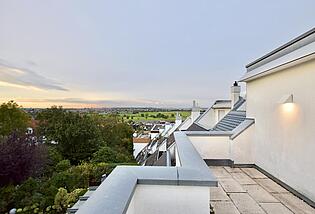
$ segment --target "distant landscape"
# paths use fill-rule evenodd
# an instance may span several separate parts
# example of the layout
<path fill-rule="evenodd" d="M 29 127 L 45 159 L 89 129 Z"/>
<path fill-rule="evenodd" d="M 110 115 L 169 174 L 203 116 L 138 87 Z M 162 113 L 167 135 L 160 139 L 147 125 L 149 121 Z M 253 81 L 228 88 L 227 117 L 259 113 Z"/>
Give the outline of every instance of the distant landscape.
<path fill-rule="evenodd" d="M 135 122 L 148 121 L 162 121 L 173 122 L 175 121 L 176 113 L 178 112 L 174 111 L 165 111 L 167 112 L 161 111 L 156 111 L 158 112 L 153 111 L 149 112 L 144 111 L 140 112 L 136 112 L 124 113 L 119 113 L 119 114 L 122 118 L 125 121 L 129 121 L 131 120 Z M 190 115 L 190 111 L 179 111 L 178 113 L 180 114 L 183 120 L 184 120 Z"/>

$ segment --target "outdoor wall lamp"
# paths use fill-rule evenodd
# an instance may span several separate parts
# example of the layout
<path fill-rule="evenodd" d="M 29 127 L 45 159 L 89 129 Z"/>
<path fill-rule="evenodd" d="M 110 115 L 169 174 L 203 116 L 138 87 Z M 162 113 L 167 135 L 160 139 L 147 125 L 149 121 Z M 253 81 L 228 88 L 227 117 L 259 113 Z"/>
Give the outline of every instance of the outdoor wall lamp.
<path fill-rule="evenodd" d="M 293 103 L 293 94 L 288 94 L 290 95 L 285 95 L 281 98 L 279 103 L 282 104 Z"/>
<path fill-rule="evenodd" d="M 293 94 L 288 94 L 290 95 L 285 95 L 280 99 L 279 103 L 282 104 L 283 108 L 284 111 L 288 113 L 290 113 L 294 111 L 295 106 L 293 100 Z"/>

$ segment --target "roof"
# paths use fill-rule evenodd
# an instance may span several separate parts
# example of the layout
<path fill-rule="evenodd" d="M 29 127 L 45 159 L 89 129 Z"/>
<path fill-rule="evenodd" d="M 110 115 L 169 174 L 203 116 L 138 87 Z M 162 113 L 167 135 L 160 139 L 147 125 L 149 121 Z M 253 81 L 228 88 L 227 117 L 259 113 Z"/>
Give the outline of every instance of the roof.
<path fill-rule="evenodd" d="M 211 109 L 219 109 L 217 108 L 230 109 L 231 107 L 231 100 L 216 100 L 212 106 L 210 107 L 197 118 L 194 123 L 198 123 Z M 199 124 L 198 124 L 199 126 L 201 125 Z"/>
<path fill-rule="evenodd" d="M 290 46 L 307 37 L 315 33 L 315 28 L 312 29 L 297 37 L 281 46 L 270 52 L 266 54 L 252 62 L 246 65 L 246 68 L 248 68 L 259 62 L 260 62 L 265 59 L 277 53 Z"/>
<path fill-rule="evenodd" d="M 151 130 L 152 131 L 159 131 L 160 129 L 164 129 L 164 125 L 160 124 L 155 124 Z"/>
<path fill-rule="evenodd" d="M 146 144 L 150 142 L 152 140 L 148 137 L 135 137 L 137 138 L 133 138 L 133 143 L 145 143 Z"/>
<path fill-rule="evenodd" d="M 186 130 L 189 131 L 206 131 L 210 129 L 206 127 L 199 123 L 200 120 L 207 115 L 208 112 L 212 109 L 231 109 L 231 100 L 216 100 L 212 106 L 210 107 L 194 121 L 194 123 Z"/>
<path fill-rule="evenodd" d="M 215 103 L 210 107 L 214 109 L 220 108 L 229 109 L 231 108 L 231 100 L 216 100 Z"/>
<path fill-rule="evenodd" d="M 232 110 L 226 115 L 216 124 L 212 130 L 213 131 L 232 131 L 244 121 L 246 117 L 246 112 L 242 111 L 234 111 Z"/>
<path fill-rule="evenodd" d="M 240 80 L 241 81 L 248 82 L 261 77 L 274 73 L 310 60 L 315 59 L 315 27 L 309 31 L 294 39 L 254 61 L 246 66 L 247 71 L 244 75 Z"/>
<path fill-rule="evenodd" d="M 195 122 L 186 130 L 189 131 L 206 131 L 209 129 L 207 129 L 198 123 L 196 122 Z"/>
<path fill-rule="evenodd" d="M 232 110 L 226 115 L 211 129 L 205 127 L 198 123 L 197 119 L 196 122 L 191 125 L 187 130 L 188 131 L 232 131 L 244 121 L 246 117 L 246 112 L 241 110 L 242 109 L 241 107 L 246 101 L 243 97 L 239 97 L 239 99 L 235 104 Z"/>
<path fill-rule="evenodd" d="M 247 101 L 242 97 L 240 96 L 238 100 L 234 105 L 232 110 L 239 110 L 239 108 Z"/>

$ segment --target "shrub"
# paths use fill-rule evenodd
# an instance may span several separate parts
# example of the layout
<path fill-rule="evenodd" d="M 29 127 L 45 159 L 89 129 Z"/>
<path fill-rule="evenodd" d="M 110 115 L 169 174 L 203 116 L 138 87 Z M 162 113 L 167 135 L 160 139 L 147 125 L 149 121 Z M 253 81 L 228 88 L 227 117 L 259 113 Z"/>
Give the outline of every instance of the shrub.
<path fill-rule="evenodd" d="M 55 168 L 56 172 L 61 172 L 66 170 L 70 168 L 71 166 L 70 161 L 68 160 L 63 160 L 61 161 L 57 164 Z"/>
<path fill-rule="evenodd" d="M 15 134 L 8 138 L 5 142 L 0 143 L 0 170 L 1 168 L 0 179 L 1 183 L 0 184 L 2 186 L 9 184 L 18 184 L 22 182 L 31 176 L 39 177 L 43 173 L 47 158 L 47 148 L 43 145 L 36 145 L 25 136 L 20 137 Z"/>
<path fill-rule="evenodd" d="M 61 213 L 65 213 L 68 207 L 70 207 L 78 200 L 79 196 L 83 195 L 86 191 L 86 189 L 76 189 L 69 193 L 68 192 L 67 190 L 63 188 L 59 188 L 54 200 L 54 210 L 55 208 L 57 212 Z"/>

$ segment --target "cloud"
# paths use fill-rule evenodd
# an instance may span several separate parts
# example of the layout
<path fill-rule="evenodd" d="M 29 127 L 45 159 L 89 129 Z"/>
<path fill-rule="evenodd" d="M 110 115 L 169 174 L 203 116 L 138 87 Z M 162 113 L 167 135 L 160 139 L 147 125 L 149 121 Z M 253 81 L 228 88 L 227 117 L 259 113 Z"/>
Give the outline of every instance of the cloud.
<path fill-rule="evenodd" d="M 45 77 L 29 69 L 13 65 L 10 63 L 4 60 L 0 59 L 0 86 L 7 86 L 21 88 L 27 88 L 41 90 L 57 90 L 66 91 L 69 90 L 65 88 L 55 81 Z M 32 62 L 34 67 L 36 64 Z"/>
<path fill-rule="evenodd" d="M 41 103 L 45 104 L 46 103 L 58 105 L 65 104 L 70 104 L 73 106 L 84 106 L 105 107 L 131 107 L 129 106 L 138 107 L 169 107 L 174 106 L 174 105 L 155 100 L 144 99 L 134 100 L 117 100 L 99 99 L 95 99 L 91 100 L 80 98 L 55 98 L 57 99 L 51 98 L 53 99 L 20 99 L 14 100 L 20 103 Z"/>

